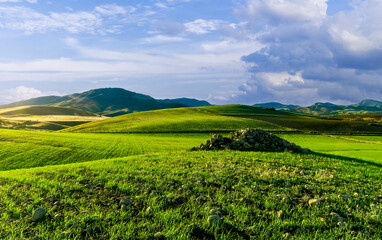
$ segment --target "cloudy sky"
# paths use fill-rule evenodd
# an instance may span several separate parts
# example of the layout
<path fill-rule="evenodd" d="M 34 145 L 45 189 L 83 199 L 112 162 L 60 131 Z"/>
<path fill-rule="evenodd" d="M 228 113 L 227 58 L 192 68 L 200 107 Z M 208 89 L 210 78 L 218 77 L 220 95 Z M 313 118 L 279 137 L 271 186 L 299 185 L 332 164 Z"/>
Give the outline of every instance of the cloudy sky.
<path fill-rule="evenodd" d="M 189 97 L 209 100 L 216 104 L 235 103 L 250 104 L 272 101 L 294 104 L 308 105 L 318 101 L 343 104 L 354 103 L 366 98 L 382 100 L 382 0 L 376 0 L 144 0 L 86 1 L 76 0 L 56 1 L 34 0 L 0 0 L 0 104 L 45 95 L 60 95 L 84 91 L 95 88 L 108 87 L 119 87 L 161 98 Z"/>

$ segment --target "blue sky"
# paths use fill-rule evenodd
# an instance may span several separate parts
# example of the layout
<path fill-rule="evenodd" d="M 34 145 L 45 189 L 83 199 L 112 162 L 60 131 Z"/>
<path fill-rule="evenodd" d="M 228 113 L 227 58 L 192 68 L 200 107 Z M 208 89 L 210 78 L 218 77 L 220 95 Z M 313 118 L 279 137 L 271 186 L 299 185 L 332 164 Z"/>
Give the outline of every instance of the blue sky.
<path fill-rule="evenodd" d="M 60 95 L 84 91 L 95 88 L 108 87 L 119 87 L 161 98 L 190 97 L 204 99 L 216 104 L 236 103 L 251 104 L 270 101 L 306 105 L 319 101 L 343 104 L 354 103 L 366 98 L 382 100 L 382 24 L 382 2 L 378 0 L 196 0 L 175 0 L 85 1 L 77 0 L 55 1 L 31 0 L 0 0 L 0 104 L 45 95 Z"/>

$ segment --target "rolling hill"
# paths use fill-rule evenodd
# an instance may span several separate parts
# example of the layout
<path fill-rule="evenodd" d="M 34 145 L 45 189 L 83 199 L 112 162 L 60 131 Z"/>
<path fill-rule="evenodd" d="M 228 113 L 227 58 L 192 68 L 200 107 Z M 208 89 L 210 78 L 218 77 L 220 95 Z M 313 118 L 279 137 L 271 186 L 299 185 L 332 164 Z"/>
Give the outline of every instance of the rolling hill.
<path fill-rule="evenodd" d="M 82 110 L 63 107 L 43 106 L 33 106 L 25 106 L 6 108 L 0 109 L 0 128 L 15 129 L 38 130 L 51 131 L 55 131 L 96 120 L 100 120 L 106 118 L 93 113 Z"/>
<path fill-rule="evenodd" d="M 92 133 L 101 132 L 105 133 L 110 132 L 128 133 L 181 132 L 210 132 L 219 131 L 226 132 L 249 127 L 261 128 L 271 131 L 293 131 L 310 132 L 333 133 L 382 133 L 382 125 L 379 123 L 372 123 L 362 120 L 334 119 L 273 110 L 259 107 L 254 107 L 243 105 L 222 105 L 218 106 L 214 106 L 191 108 L 183 108 L 159 110 L 128 114 L 103 120 L 80 125 L 63 130 L 66 132 L 85 132 Z"/>
<path fill-rule="evenodd" d="M 23 106 L 10 108 L 6 108 L 0 109 L 0 116 L 23 116 L 38 115 L 36 116 L 43 115 L 60 115 L 81 116 L 98 116 L 97 114 L 82 110 L 78 109 L 60 107 L 46 106 L 37 106 L 31 105 L 33 106 Z"/>
<path fill-rule="evenodd" d="M 210 106 L 208 102 L 199 100 L 186 98 L 172 99 L 157 100 L 147 95 L 136 93 L 120 88 L 102 88 L 100 89 L 95 89 L 80 93 L 73 94 L 60 97 L 61 96 L 52 96 L 40 97 L 8 104 L 2 105 L 1 104 L 0 109 L 7 108 L 17 107 L 21 106 L 40 105 L 71 108 L 78 109 L 94 113 L 99 115 L 112 116 L 116 116 L 134 112 L 171 108 L 185 107 L 204 106 Z"/>
<path fill-rule="evenodd" d="M 382 113 L 382 102 L 374 100 L 366 99 L 357 104 L 347 105 L 338 105 L 327 102 L 326 103 L 318 102 L 312 105 L 307 107 L 303 107 L 295 105 L 285 105 L 280 103 L 274 102 L 260 104 L 256 104 L 253 106 L 268 107 L 274 108 L 280 110 L 291 112 L 307 114 L 316 115 L 354 115 L 371 114 L 375 114 Z"/>
<path fill-rule="evenodd" d="M 106 133 L 110 132 L 129 133 L 160 133 L 183 132 L 200 132 L 223 131 L 233 131 L 241 128 L 254 127 L 262 128 L 267 130 L 280 131 L 289 130 L 269 122 L 237 116 L 225 116 L 218 113 L 222 108 L 217 106 L 215 107 L 181 108 L 173 109 L 167 109 L 134 113 L 85 124 L 64 130 L 66 132 L 101 132 Z M 239 106 L 231 108 L 236 111 Z M 228 113 L 230 108 L 227 105 L 226 109 Z M 259 111 L 267 111 L 260 108 L 258 108 Z M 279 112 L 286 116 L 288 113 Z M 237 111 L 244 113 L 242 109 Z M 250 114 L 249 112 L 244 114 Z"/>

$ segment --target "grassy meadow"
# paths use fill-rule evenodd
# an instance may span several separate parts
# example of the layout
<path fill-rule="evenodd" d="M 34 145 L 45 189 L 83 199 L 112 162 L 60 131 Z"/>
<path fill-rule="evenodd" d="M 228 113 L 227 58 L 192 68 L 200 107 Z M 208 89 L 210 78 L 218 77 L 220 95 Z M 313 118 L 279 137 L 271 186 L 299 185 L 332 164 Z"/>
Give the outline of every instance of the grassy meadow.
<path fill-rule="evenodd" d="M 41 132 L 0 129 L 0 239 L 382 239 L 382 136 L 300 134 L 291 134 L 297 129 L 276 124 L 277 118 L 304 119 L 308 122 L 327 121 L 321 118 L 257 108 L 233 105 L 209 107 L 162 110 L 130 114 L 76 126 L 57 132 Z M 204 151 L 190 152 L 186 150 L 205 141 L 214 133 L 239 129 L 245 127 L 259 127 L 278 132 L 278 136 L 312 150 L 312 154 L 224 151 Z M 47 210 L 45 217 L 38 222 L 31 219 L 36 208 L 43 208 Z"/>
<path fill-rule="evenodd" d="M 56 131 L 93 121 L 101 120 L 107 118 L 93 113 L 78 109 L 74 109 L 61 107 L 45 106 L 17 106 L 19 107 L 0 108 L 0 128 L 7 129 L 29 130 L 42 131 Z"/>

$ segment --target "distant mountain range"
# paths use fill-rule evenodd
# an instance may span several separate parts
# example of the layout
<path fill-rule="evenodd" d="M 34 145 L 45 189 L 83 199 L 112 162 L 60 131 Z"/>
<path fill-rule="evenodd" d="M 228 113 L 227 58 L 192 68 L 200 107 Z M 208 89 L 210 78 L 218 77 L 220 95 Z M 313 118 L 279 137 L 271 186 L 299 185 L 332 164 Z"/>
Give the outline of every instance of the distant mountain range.
<path fill-rule="evenodd" d="M 99 89 L 95 89 L 80 93 L 72 94 L 64 96 L 52 96 L 40 97 L 8 104 L 0 106 L 0 109 L 22 106 L 39 105 L 61 107 L 66 107 L 83 110 L 101 115 L 110 116 L 116 116 L 134 112 L 171 108 L 202 106 L 206 106 L 211 105 L 207 102 L 194 99 L 181 98 L 179 99 L 173 99 L 157 100 L 147 95 L 133 92 L 120 88 L 103 88 Z"/>
<path fill-rule="evenodd" d="M 287 105 L 275 102 L 264 103 L 260 104 L 255 104 L 254 106 L 266 107 L 273 108 L 279 110 L 291 112 L 308 114 L 317 115 L 338 115 L 361 114 L 375 114 L 382 113 L 382 102 L 374 100 L 366 99 L 361 101 L 361 102 L 357 104 L 347 105 L 338 105 L 330 103 L 326 103 L 318 102 L 312 105 L 307 107 L 303 107 L 295 105 Z"/>
<path fill-rule="evenodd" d="M 267 103 L 262 103 L 253 105 L 253 106 L 264 107 L 279 109 L 292 109 L 300 107 L 301 106 L 295 105 L 287 105 L 276 102 L 271 102 Z"/>
<path fill-rule="evenodd" d="M 161 99 L 157 100 L 158 102 L 165 103 L 175 103 L 182 104 L 189 107 L 199 107 L 206 106 L 210 106 L 212 105 L 208 102 L 203 100 L 192 99 L 188 98 L 179 98 L 175 99 Z"/>
<path fill-rule="evenodd" d="M 77 109 L 105 116 L 117 116 L 129 113 L 170 108 L 193 107 L 212 106 L 209 102 L 201 100 L 187 98 L 167 99 L 155 99 L 150 96 L 130 91 L 120 88 L 101 88 L 91 90 L 81 93 L 77 93 L 64 96 L 52 96 L 40 97 L 8 104 L 0 105 L 0 109 L 37 105 L 42 106 L 48 106 Z M 307 107 L 295 105 L 288 105 L 276 102 L 263 103 L 253 105 L 259 107 L 272 108 L 279 110 L 290 112 L 317 115 L 338 115 L 361 114 L 382 114 L 382 102 L 374 100 L 366 99 L 357 104 L 347 105 L 338 105 L 330 103 L 325 103 L 319 102 Z M 56 111 L 62 112 L 62 108 Z M 54 110 L 49 109 L 49 113 Z M 34 110 L 28 109 L 28 112 Z M 44 112 L 48 110 L 44 109 Z"/>

